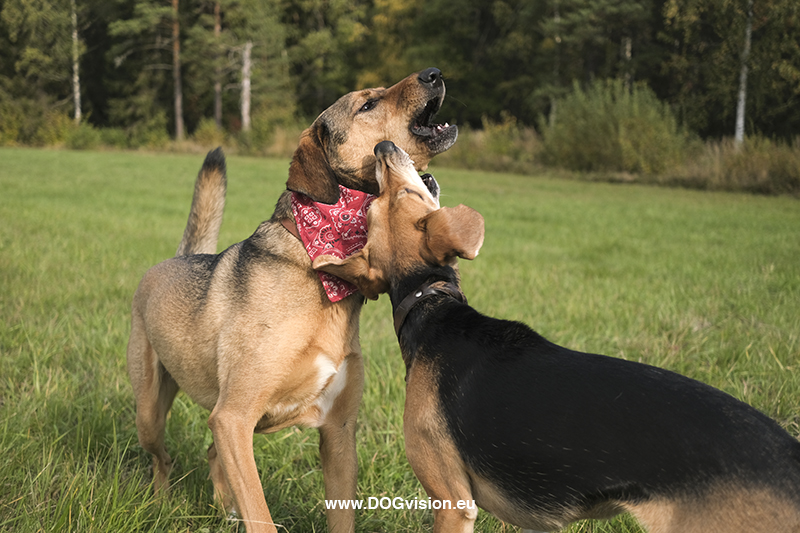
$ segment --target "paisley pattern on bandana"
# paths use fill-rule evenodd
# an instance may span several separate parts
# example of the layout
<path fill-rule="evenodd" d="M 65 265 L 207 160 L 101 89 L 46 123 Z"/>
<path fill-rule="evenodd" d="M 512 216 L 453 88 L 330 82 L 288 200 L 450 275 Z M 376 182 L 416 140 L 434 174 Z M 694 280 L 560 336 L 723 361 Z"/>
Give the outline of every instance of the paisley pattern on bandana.
<path fill-rule="evenodd" d="M 366 214 L 375 196 L 339 185 L 340 197 L 336 204 L 327 204 L 315 202 L 305 195 L 296 192 L 292 192 L 292 210 L 300 237 L 312 261 L 320 255 L 331 255 L 343 259 L 361 250 L 367 241 L 367 225 Z M 356 286 L 333 275 L 323 272 L 317 272 L 331 302 L 336 302 L 358 291 Z"/>

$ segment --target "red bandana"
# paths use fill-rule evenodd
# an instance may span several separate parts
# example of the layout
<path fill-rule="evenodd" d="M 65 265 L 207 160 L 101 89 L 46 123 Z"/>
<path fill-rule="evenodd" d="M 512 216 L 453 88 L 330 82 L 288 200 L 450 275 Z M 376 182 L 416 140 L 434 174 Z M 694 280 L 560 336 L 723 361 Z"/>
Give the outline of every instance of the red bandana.
<path fill-rule="evenodd" d="M 343 259 L 361 250 L 367 242 L 367 227 L 366 214 L 375 196 L 339 185 L 340 195 L 339 201 L 334 204 L 327 204 L 315 202 L 305 195 L 296 192 L 292 192 L 292 210 L 301 239 L 312 261 L 320 255 L 331 255 Z M 324 288 L 331 302 L 336 302 L 358 291 L 356 286 L 331 274 L 318 272 Z"/>

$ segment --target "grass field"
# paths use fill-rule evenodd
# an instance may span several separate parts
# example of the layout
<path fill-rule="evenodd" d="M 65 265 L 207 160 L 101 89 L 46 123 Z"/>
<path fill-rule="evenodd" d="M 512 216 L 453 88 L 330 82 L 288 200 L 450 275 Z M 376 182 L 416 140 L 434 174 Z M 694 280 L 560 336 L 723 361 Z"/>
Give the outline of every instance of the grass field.
<path fill-rule="evenodd" d="M 199 532 L 236 531 L 213 506 L 205 452 L 211 438 L 206 423 L 207 413 L 179 394 L 168 422 L 167 446 L 177 462 L 170 496 L 155 500 L 148 485 L 150 458 L 136 443 L 133 400 L 124 364 L 130 299 L 145 269 L 173 254 L 182 233 L 201 156 L 160 154 L 0 149 L 0 531 Z M 461 263 L 465 289 L 472 305 L 489 315 L 523 320 L 551 340 L 575 349 L 597 352 L 667 367 L 719 387 L 775 418 L 794 435 L 800 435 L 800 203 L 794 199 L 579 182 L 433 168 L 443 190 L 443 205 L 469 204 L 486 218 L 486 241 L 478 259 Z M 425 497 L 404 456 L 402 429 L 404 370 L 392 329 L 386 296 L 364 308 L 360 331 L 366 363 L 366 386 L 358 433 L 359 497 Z M 300 533 L 326 530 L 316 431 L 295 429 L 253 438 L 267 501 L 277 523 Z M 219 249 L 247 237 L 270 214 L 286 179 L 288 161 L 234 157 L 228 160 L 229 194 Z M 431 531 L 432 518 L 428 511 L 375 509 L 357 513 L 358 532 Z M 575 524 L 569 532 L 640 532 L 629 517 L 610 521 Z M 519 531 L 482 513 L 476 532 Z"/>

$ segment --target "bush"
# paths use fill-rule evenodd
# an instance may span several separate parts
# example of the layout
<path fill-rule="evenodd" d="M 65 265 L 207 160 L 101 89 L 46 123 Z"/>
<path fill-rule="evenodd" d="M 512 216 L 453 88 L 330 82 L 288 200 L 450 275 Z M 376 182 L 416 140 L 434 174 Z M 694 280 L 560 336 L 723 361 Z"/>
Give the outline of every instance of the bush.
<path fill-rule="evenodd" d="M 484 116 L 481 130 L 473 130 L 467 127 L 459 127 L 459 138 L 455 145 L 434 160 L 436 165 L 504 172 L 530 173 L 536 170 L 536 163 L 541 146 L 538 136 L 533 128 L 520 126 L 512 115 L 503 112 L 500 122 L 494 122 Z"/>
<path fill-rule="evenodd" d="M 215 120 L 211 118 L 203 118 L 199 123 L 193 134 L 194 141 L 206 148 L 213 148 L 225 144 L 226 136 L 224 131 L 217 127 Z"/>
<path fill-rule="evenodd" d="M 694 155 L 688 159 L 686 163 L 670 172 L 665 173 L 663 181 L 696 188 L 720 190 L 745 191 L 763 194 L 800 194 L 800 137 L 792 144 L 776 142 L 759 136 L 747 137 L 742 146 L 737 147 L 731 138 L 716 142 L 710 140 L 696 150 Z"/>
<path fill-rule="evenodd" d="M 300 136 L 307 125 L 307 121 L 296 121 L 279 125 L 269 125 L 266 121 L 254 120 L 251 131 L 247 132 L 240 131 L 235 135 L 236 146 L 241 154 L 283 158 L 291 158 L 297 146 Z"/>
<path fill-rule="evenodd" d="M 36 128 L 31 140 L 31 144 L 38 146 L 59 146 L 65 144 L 73 129 L 75 128 L 73 120 L 65 114 L 53 111 L 46 111 L 37 122 Z"/>
<path fill-rule="evenodd" d="M 83 122 L 76 127 L 73 127 L 68 133 L 66 139 L 66 146 L 71 149 L 85 150 L 95 148 L 102 144 L 102 137 L 101 132 L 90 124 Z"/>
<path fill-rule="evenodd" d="M 301 133 L 313 120 L 298 119 L 294 114 L 295 106 L 290 102 L 271 102 L 267 101 L 260 104 L 251 115 L 251 131 L 238 131 L 235 137 L 237 146 L 241 153 L 252 155 L 260 155 L 272 157 L 291 157 L 297 145 Z"/>
<path fill-rule="evenodd" d="M 0 97 L 0 126 L 0 146 L 14 146 L 21 140 L 20 137 L 24 120 L 24 115 L 22 111 L 9 100 L 4 99 L 1 94 Z"/>
<path fill-rule="evenodd" d="M 542 160 L 547 164 L 580 171 L 603 171 L 653 174 L 661 172 L 679 163 L 685 151 L 687 138 L 667 105 L 659 101 L 653 92 L 644 85 L 634 85 L 629 91 L 619 79 L 593 82 L 585 92 L 576 83 L 572 92 L 558 102 L 556 121 L 552 127 L 542 124 L 543 146 Z"/>
<path fill-rule="evenodd" d="M 307 125 L 302 122 L 295 122 L 278 126 L 272 131 L 264 146 L 261 150 L 264 155 L 271 157 L 291 158 L 297 147 L 300 138 Z"/>
<path fill-rule="evenodd" d="M 128 148 L 130 144 L 127 133 L 122 128 L 102 128 L 100 131 L 100 141 L 102 145 L 119 149 Z"/>
<path fill-rule="evenodd" d="M 53 103 L 45 98 L 35 99 L 31 98 L 13 97 L 0 88 L 0 145 L 58 146 L 63 144 L 73 126 L 72 119 L 65 113 L 57 111 Z"/>
<path fill-rule="evenodd" d="M 135 123 L 129 130 L 129 140 L 131 147 L 138 148 L 140 147 L 158 149 L 170 145 L 171 141 L 167 129 L 167 117 L 165 111 L 160 111 L 152 117 Z"/>

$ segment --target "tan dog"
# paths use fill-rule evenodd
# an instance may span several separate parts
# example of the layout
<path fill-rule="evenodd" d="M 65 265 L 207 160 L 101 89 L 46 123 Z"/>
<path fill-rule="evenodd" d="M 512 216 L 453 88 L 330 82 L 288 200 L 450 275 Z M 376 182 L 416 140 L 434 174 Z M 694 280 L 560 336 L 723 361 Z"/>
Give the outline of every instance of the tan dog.
<path fill-rule="evenodd" d="M 328 255 L 316 258 L 313 266 L 358 284 L 366 296 L 388 291 L 394 311 L 395 327 L 407 372 L 404 432 L 407 458 L 433 504 L 435 533 L 472 533 L 479 506 L 512 524 L 539 531 L 556 531 L 579 519 L 605 518 L 629 511 L 650 533 L 800 533 L 800 443 L 768 417 L 748 405 L 708 385 L 660 368 L 606 356 L 576 352 L 549 342 L 522 323 L 486 317 L 468 305 L 460 287 L 455 258 L 474 259 L 484 240 L 483 218 L 469 207 L 438 208 L 438 187 L 432 177 L 420 179 L 407 156 L 388 141 L 375 147 L 380 195 L 368 212 L 369 238 L 363 250 L 343 260 Z"/>
<path fill-rule="evenodd" d="M 276 531 L 263 493 L 253 454 L 252 433 L 270 433 L 295 424 L 320 429 L 320 452 L 327 499 L 355 499 L 356 489 L 355 423 L 364 384 L 358 325 L 363 298 L 359 293 L 333 304 L 329 301 L 302 243 L 290 232 L 295 229 L 287 191 L 279 201 L 272 219 L 261 224 L 252 236 L 215 256 L 226 186 L 224 157 L 219 149 L 209 154 L 198 177 L 188 223 L 176 257 L 152 267 L 144 276 L 133 298 L 131 333 L 127 351 L 128 369 L 137 404 L 136 421 L 140 445 L 154 456 L 154 483 L 156 491 L 166 489 L 172 461 L 164 446 L 165 420 L 178 389 L 183 389 L 195 402 L 212 411 L 208 423 L 215 440 L 207 452 L 216 497 L 228 511 L 239 513 L 249 531 Z M 445 90 L 440 71 L 432 68 L 410 76 L 388 89 L 368 89 L 347 94 L 322 113 L 304 133 L 290 166 L 287 188 L 328 204 L 339 199 L 338 185 L 376 193 L 373 147 L 379 140 L 392 139 L 415 157 L 417 168 L 424 169 L 433 156 L 455 143 L 457 128 L 429 123 L 443 101 Z M 354 531 L 354 510 L 327 510 L 329 531 L 340 533 Z"/>

